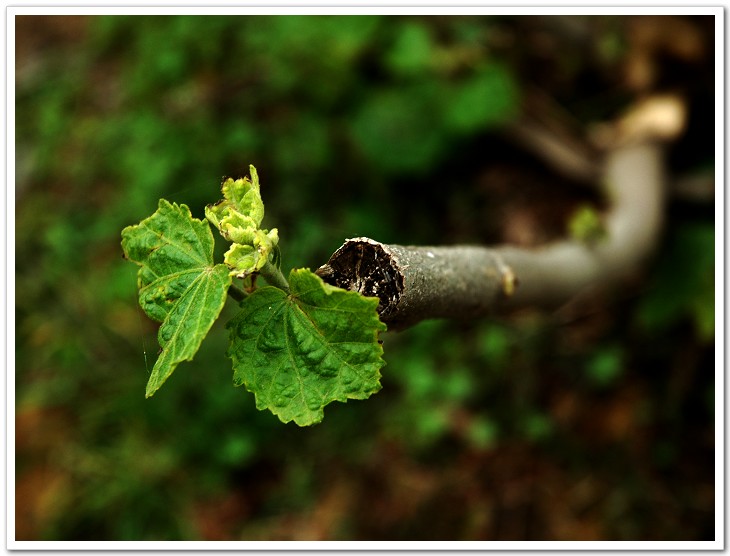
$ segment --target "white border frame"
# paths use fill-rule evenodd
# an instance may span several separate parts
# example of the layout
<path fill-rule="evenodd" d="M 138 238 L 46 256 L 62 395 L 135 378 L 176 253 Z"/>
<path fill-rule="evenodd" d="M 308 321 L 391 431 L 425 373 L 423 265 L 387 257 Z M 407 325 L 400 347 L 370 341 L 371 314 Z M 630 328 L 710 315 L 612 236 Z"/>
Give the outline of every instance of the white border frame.
<path fill-rule="evenodd" d="M 724 342 L 716 340 L 726 338 L 724 325 L 725 245 L 725 144 L 724 137 L 725 59 L 724 8 L 718 5 L 706 7 L 666 6 L 665 2 L 650 0 L 643 7 L 623 6 L 586 7 L 572 2 L 564 2 L 558 7 L 503 6 L 484 6 L 482 2 L 460 0 L 459 5 L 446 7 L 442 3 L 401 0 L 398 5 L 382 0 L 360 5 L 324 0 L 308 6 L 301 3 L 203 6 L 182 2 L 160 0 L 157 6 L 124 5 L 108 6 L 79 2 L 72 6 L 6 6 L 5 114 L 6 209 L 5 213 L 6 281 L 6 384 L 6 549 L 11 550 L 148 550 L 239 550 L 262 551 L 303 550 L 331 551 L 360 550 L 398 551 L 403 550 L 434 551 L 474 550 L 551 550 L 568 551 L 603 550 L 660 551 L 721 550 L 725 549 L 724 467 L 725 411 Z M 526 15 L 543 14 L 566 15 L 713 15 L 715 19 L 715 85 L 716 89 L 715 170 L 716 195 L 715 288 L 716 318 L 715 447 L 715 541 L 690 542 L 608 541 L 596 542 L 530 541 L 519 542 L 497 541 L 389 542 L 363 541 L 342 542 L 246 541 L 225 542 L 181 541 L 138 542 L 15 541 L 15 372 L 15 317 L 8 301 L 15 296 L 14 270 L 15 266 L 15 146 L 14 142 L 15 120 L 15 16 L 40 14 L 62 15 L 141 14 L 171 15 L 176 14 L 270 15 L 289 14 L 310 15 L 327 14 L 350 15 L 382 14 L 391 15 L 419 14 L 430 15 Z"/>

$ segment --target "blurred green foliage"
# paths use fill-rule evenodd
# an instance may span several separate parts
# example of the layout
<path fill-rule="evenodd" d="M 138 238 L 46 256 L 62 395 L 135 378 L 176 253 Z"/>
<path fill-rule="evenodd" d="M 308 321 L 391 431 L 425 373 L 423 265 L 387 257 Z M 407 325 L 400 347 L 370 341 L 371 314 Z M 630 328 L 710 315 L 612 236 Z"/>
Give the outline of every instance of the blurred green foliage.
<path fill-rule="evenodd" d="M 605 229 L 598 213 L 592 206 L 584 205 L 577 209 L 568 222 L 568 230 L 571 237 L 576 240 L 590 244 L 594 243 L 604 237 L 606 233 Z"/>
<path fill-rule="evenodd" d="M 657 265 L 656 276 L 653 286 L 641 302 L 638 313 L 638 319 L 645 328 L 652 331 L 665 331 L 670 327 L 675 326 L 689 317 L 694 325 L 695 332 L 702 341 L 713 342 L 715 335 L 715 299 L 714 295 L 715 253 L 714 224 L 702 222 L 698 223 L 694 222 L 671 231 L 667 247 Z"/>
<path fill-rule="evenodd" d="M 16 31 L 16 533 L 19 539 L 124 540 L 331 538 L 444 539 L 570 535 L 539 502 L 567 492 L 573 514 L 599 520 L 598 537 L 708 536 L 706 462 L 711 451 L 702 440 L 714 412 L 711 345 L 714 332 L 714 223 L 703 214 L 676 215 L 643 296 L 635 302 L 622 300 L 577 324 L 563 324 L 546 315 L 465 323 L 428 322 L 400 334 L 386 333 L 382 391 L 367 401 L 331 405 L 324 424 L 304 431 L 255 410 L 253 396 L 232 385 L 224 324 L 236 311 L 229 302 L 192 363 L 183 363 L 165 389 L 146 401 L 143 389 L 156 356 L 156 328 L 136 305 L 136 269 L 122 261 L 119 232 L 152 212 L 159 198 L 189 205 L 193 211 L 216 199 L 222 175 L 244 176 L 250 162 L 259 169 L 267 210 L 265 225 L 279 226 L 284 260 L 293 267 L 317 267 L 348 237 L 366 235 L 387 242 L 413 243 L 498 241 L 482 224 L 480 172 L 499 155 L 489 133 L 519 114 L 527 75 L 541 72 L 496 48 L 513 23 L 494 17 L 93 16 L 82 20 L 28 17 Z M 518 528 L 517 501 L 535 500 L 528 512 L 536 530 Z M 561 99 L 585 74 L 553 74 L 562 80 Z M 560 67 L 580 68 L 583 52 L 569 51 Z M 600 98 L 578 90 L 575 101 L 585 107 Z M 568 529 L 576 536 L 590 530 L 580 517 Z M 580 502 L 585 490 L 597 503 Z M 448 207 L 438 202 L 450 190 Z"/>

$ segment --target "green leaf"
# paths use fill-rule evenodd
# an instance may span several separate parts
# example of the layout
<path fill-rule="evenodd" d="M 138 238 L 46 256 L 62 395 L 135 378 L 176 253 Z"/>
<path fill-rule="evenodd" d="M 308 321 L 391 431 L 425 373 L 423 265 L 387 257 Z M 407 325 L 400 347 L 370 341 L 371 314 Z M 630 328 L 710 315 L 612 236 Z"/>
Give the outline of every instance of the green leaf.
<path fill-rule="evenodd" d="M 247 177 L 234 180 L 228 177 L 220 187 L 225 198 L 217 204 L 206 206 L 206 217 L 218 228 L 225 239 L 237 243 L 245 244 L 253 242 L 253 232 L 259 228 L 264 216 L 264 207 L 260 193 L 260 185 L 255 167 L 250 165 L 251 180 Z"/>
<path fill-rule="evenodd" d="M 206 222 L 192 218 L 190 211 L 186 205 L 171 204 L 162 198 L 159 202 L 158 209 L 153 215 L 136 225 L 126 227 L 122 232 L 122 248 L 126 258 L 141 266 L 138 273 L 139 303 L 148 316 L 154 320 L 163 321 L 171 308 L 203 270 L 213 266 L 213 254 L 214 240 L 209 226 Z"/>
<path fill-rule="evenodd" d="M 180 362 L 192 360 L 213 323 L 217 318 L 224 304 L 231 278 L 225 265 L 217 265 L 200 273 L 172 309 L 159 329 L 158 340 L 163 349 L 154 366 L 146 388 L 146 397 L 152 396 L 168 378 Z"/>
<path fill-rule="evenodd" d="M 289 280 L 290 294 L 273 287 L 260 288 L 242 301 L 240 313 L 229 322 L 231 345 L 228 353 L 233 361 L 235 385 L 242 385 L 255 394 L 257 409 L 269 409 L 284 423 L 294 420 L 300 426 L 315 424 L 323 420 L 323 407 L 333 401 L 345 402 L 349 399 L 365 399 L 380 389 L 380 369 L 384 364 L 378 332 L 387 329 L 377 315 L 378 300 L 328 285 L 308 269 L 291 270 Z"/>
<path fill-rule="evenodd" d="M 193 218 L 187 206 L 174 204 L 160 199 L 158 210 L 154 214 L 137 225 L 127 227 L 122 232 L 122 247 L 126 257 L 140 266 L 138 277 L 140 305 L 152 319 L 163 321 L 158 333 L 158 339 L 162 349 L 148 382 L 146 396 L 150 397 L 173 372 L 178 363 L 192 359 L 222 308 L 231 279 L 226 265 L 213 265 L 213 237 L 208 223 Z"/>

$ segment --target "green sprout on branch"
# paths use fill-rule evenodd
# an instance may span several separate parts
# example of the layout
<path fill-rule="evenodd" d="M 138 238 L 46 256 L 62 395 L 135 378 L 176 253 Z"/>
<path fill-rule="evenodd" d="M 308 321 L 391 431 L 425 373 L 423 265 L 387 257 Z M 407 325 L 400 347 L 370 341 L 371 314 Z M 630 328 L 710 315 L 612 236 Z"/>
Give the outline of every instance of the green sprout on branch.
<path fill-rule="evenodd" d="M 257 170 L 250 165 L 250 177 L 224 180 L 221 188 L 224 199 L 205 208 L 206 218 L 231 245 L 225 254 L 223 263 L 216 264 L 213 259 L 214 238 L 208 222 L 193 218 L 187 206 L 160 200 L 158 209 L 152 216 L 122 231 L 122 247 L 125 258 L 139 265 L 138 280 L 140 306 L 151 319 L 161 322 L 158 334 L 161 351 L 148 381 L 145 396 L 151 397 L 171 375 L 180 362 L 192 360 L 223 307 L 227 294 L 239 300 L 239 313 L 227 324 L 230 340 L 228 356 L 232 359 L 235 385 L 244 387 L 255 395 L 257 409 L 270 409 L 283 422 L 293 421 L 300 426 L 315 424 L 324 419 L 323 407 L 332 402 L 367 398 L 380 389 L 380 370 L 384 363 L 378 335 L 387 328 L 378 317 L 378 300 L 324 283 L 320 277 L 306 268 L 291 270 L 288 281 L 281 272 L 278 229 L 261 229 L 264 213 Z M 256 276 L 264 277 L 268 285 L 256 288 Z M 234 284 L 234 279 L 243 281 L 243 291 Z"/>

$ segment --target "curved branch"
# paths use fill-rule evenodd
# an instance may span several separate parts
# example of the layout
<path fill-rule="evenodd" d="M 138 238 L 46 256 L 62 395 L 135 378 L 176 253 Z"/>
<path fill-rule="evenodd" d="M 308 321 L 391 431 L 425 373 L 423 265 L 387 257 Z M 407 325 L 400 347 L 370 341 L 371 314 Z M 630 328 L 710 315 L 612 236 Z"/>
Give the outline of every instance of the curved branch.
<path fill-rule="evenodd" d="M 663 147 L 657 138 L 666 140 L 668 136 L 655 133 L 655 120 L 638 117 L 636 110 L 617 124 L 617 133 L 605 157 L 601 175 L 606 194 L 612 205 L 603 222 L 606 234 L 599 241 L 587 242 L 570 239 L 535 249 L 501 246 L 496 247 L 468 246 L 433 247 L 386 245 L 365 237 L 347 240 L 317 272 L 328 283 L 381 299 L 378 309 L 382 320 L 395 329 L 404 328 L 428 318 L 471 318 L 490 313 L 497 309 L 526 306 L 557 307 L 590 286 L 614 284 L 638 267 L 652 251 L 658 240 L 663 221 L 665 190 Z M 676 119 L 683 120 L 681 109 Z"/>
<path fill-rule="evenodd" d="M 562 241 L 534 251 L 505 246 L 499 250 L 507 263 L 513 268 L 520 281 L 520 286 L 513 297 L 512 305 L 544 305 L 553 306 L 566 301 L 587 286 L 611 284 L 637 268 L 652 251 L 658 239 L 663 221 L 664 195 L 664 178 L 661 146 L 653 144 L 641 144 L 618 149 L 607 156 L 604 172 L 607 194 L 613 205 L 611 210 L 605 217 L 606 238 L 593 244 L 572 240 Z"/>

